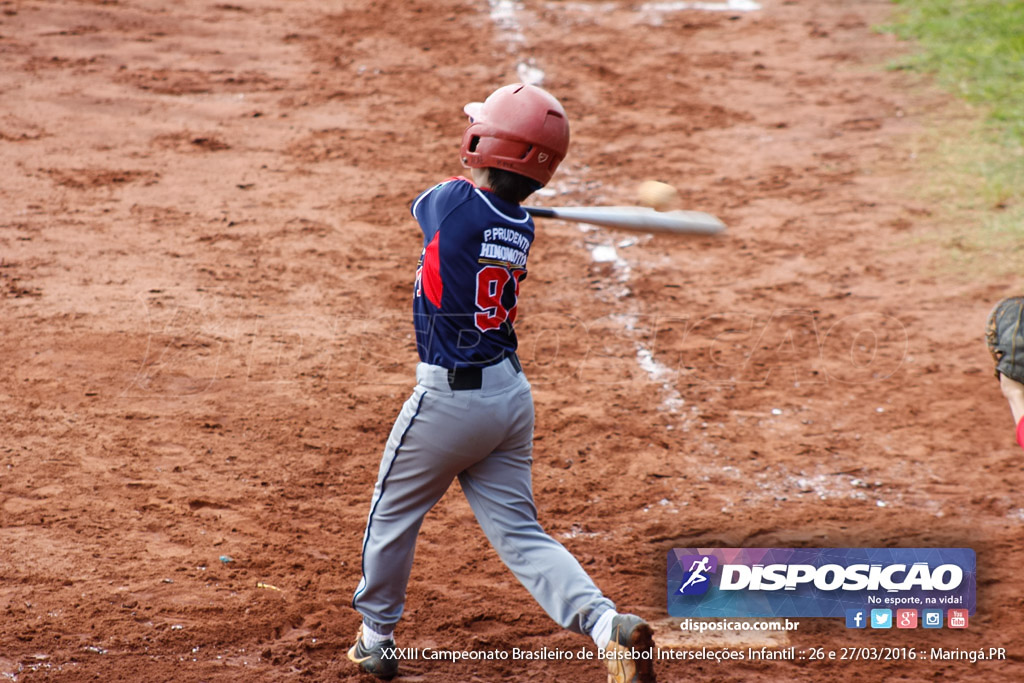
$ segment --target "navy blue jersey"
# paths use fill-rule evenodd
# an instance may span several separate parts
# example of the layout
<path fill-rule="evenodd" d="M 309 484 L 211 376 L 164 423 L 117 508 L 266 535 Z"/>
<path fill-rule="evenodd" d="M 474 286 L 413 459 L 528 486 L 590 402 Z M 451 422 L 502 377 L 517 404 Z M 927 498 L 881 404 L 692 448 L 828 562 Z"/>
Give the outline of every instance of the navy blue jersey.
<path fill-rule="evenodd" d="M 422 193 L 412 205 L 412 213 L 423 231 L 424 245 L 416 275 L 413 305 L 418 354 L 423 362 L 450 368 L 473 365 L 491 365 L 516 352 L 517 344 L 514 326 L 520 283 L 525 277 L 527 256 L 534 237 L 533 220 L 521 206 L 506 201 L 462 178 L 452 178 Z"/>

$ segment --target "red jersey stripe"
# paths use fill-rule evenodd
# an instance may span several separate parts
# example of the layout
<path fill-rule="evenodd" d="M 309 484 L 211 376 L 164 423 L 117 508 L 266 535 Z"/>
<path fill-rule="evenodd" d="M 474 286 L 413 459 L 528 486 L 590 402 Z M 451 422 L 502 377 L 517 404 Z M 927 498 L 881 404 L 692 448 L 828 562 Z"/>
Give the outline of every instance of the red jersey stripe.
<path fill-rule="evenodd" d="M 423 291 L 430 302 L 440 310 L 443 292 L 443 283 L 440 271 L 439 244 L 440 231 L 438 231 L 426 248 L 424 256 L 422 279 Z"/>

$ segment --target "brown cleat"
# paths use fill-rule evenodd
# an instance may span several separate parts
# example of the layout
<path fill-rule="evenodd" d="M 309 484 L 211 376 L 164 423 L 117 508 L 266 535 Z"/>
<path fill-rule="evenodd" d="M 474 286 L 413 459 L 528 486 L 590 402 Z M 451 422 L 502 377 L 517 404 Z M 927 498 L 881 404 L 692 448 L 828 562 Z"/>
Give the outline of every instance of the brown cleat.
<path fill-rule="evenodd" d="M 656 683 L 656 676 L 654 670 L 654 661 L 655 653 L 652 627 L 638 616 L 630 614 L 620 614 L 613 619 L 611 640 L 605 650 L 606 664 L 608 671 L 608 683 Z"/>

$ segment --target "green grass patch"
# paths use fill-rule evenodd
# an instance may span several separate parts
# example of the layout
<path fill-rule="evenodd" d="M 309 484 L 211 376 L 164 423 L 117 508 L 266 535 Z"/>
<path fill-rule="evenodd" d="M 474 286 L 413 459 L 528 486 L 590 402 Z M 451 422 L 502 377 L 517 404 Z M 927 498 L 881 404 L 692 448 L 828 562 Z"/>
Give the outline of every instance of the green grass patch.
<path fill-rule="evenodd" d="M 923 48 L 899 62 L 894 66 L 934 73 L 941 84 L 971 102 L 988 108 L 991 120 L 1019 144 L 1024 140 L 1024 0 L 893 0 L 897 6 L 896 22 L 884 28 L 904 39 L 913 39 Z"/>
<path fill-rule="evenodd" d="M 995 274 L 1021 272 L 1024 261 L 1024 0 L 895 0 L 894 22 L 880 29 L 916 43 L 918 47 L 889 66 L 931 75 L 937 83 L 971 103 L 976 114 L 938 124 L 920 144 L 918 163 L 925 177 L 921 194 L 929 199 L 941 224 L 946 226 L 939 238 L 948 247 L 951 260 L 974 271 L 981 266 Z"/>

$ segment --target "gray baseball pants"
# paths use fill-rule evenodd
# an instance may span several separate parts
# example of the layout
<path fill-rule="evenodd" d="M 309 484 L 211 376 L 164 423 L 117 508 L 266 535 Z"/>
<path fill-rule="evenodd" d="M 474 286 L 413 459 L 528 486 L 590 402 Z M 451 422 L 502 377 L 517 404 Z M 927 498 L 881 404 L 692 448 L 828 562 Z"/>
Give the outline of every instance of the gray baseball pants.
<path fill-rule="evenodd" d="M 373 494 L 363 542 L 362 577 L 351 603 L 369 627 L 380 633 L 390 633 L 402 615 L 417 536 L 425 516 L 457 477 L 483 531 L 503 561 L 553 620 L 569 630 L 588 634 L 605 611 L 615 607 L 596 586 L 573 556 L 539 526 L 532 491 L 531 475 L 534 410 L 530 384 L 509 359 L 482 369 L 481 389 L 451 390 L 446 368 L 420 363 L 417 368 L 417 386 L 403 407 L 387 441 Z"/>

